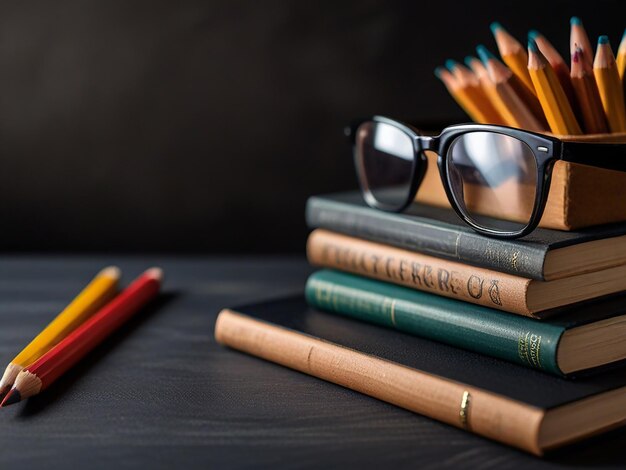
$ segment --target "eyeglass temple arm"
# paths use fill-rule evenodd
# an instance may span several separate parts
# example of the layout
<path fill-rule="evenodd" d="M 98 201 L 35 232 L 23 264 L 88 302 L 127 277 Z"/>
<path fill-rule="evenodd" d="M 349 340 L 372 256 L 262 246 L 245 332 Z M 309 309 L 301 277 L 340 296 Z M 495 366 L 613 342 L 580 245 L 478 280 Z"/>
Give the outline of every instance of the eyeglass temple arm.
<path fill-rule="evenodd" d="M 569 162 L 582 164 L 607 169 L 626 172 L 626 144 L 609 144 L 593 143 L 571 142 L 562 142 L 561 160 Z"/>

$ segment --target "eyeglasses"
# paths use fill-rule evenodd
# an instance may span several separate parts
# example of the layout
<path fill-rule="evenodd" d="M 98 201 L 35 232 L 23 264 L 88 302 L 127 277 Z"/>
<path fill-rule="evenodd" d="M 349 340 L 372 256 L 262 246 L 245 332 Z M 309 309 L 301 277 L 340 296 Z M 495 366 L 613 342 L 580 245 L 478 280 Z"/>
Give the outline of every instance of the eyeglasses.
<path fill-rule="evenodd" d="M 626 144 L 566 142 L 554 137 L 502 126 L 475 124 L 456 125 L 448 127 L 435 137 L 421 135 L 409 125 L 381 116 L 374 116 L 354 123 L 345 130 L 353 145 L 356 170 L 365 201 L 374 208 L 395 212 L 402 211 L 413 202 L 425 173 L 428 161 L 423 151 L 434 151 L 438 156 L 438 166 L 443 186 L 452 207 L 461 218 L 477 232 L 494 237 L 511 239 L 527 235 L 537 227 L 546 206 L 553 165 L 559 160 L 626 172 Z"/>

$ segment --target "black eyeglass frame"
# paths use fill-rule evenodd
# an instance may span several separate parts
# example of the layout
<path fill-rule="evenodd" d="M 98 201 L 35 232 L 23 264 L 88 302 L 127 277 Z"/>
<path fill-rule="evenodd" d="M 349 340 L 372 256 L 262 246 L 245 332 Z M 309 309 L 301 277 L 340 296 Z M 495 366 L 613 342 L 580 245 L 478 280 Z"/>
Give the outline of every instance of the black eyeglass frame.
<path fill-rule="evenodd" d="M 556 137 L 519 129 L 502 126 L 485 124 L 460 124 L 447 127 L 437 136 L 429 136 L 421 135 L 418 130 L 410 125 L 382 116 L 377 115 L 353 121 L 345 131 L 353 146 L 353 153 L 358 180 L 366 203 L 372 207 L 389 212 L 402 212 L 413 202 L 425 174 L 428 163 L 424 151 L 434 151 L 437 155 L 437 163 L 442 183 L 451 206 L 461 219 L 479 233 L 499 238 L 512 239 L 522 237 L 532 232 L 538 225 L 543 214 L 548 196 L 554 163 L 559 160 L 613 170 L 626 171 L 626 144 L 577 142 L 563 141 Z M 517 231 L 500 231 L 482 227 L 474 222 L 465 211 L 462 201 L 458 201 L 451 187 L 448 151 L 455 140 L 462 135 L 478 131 L 496 133 L 514 138 L 526 144 L 534 155 L 537 171 L 535 201 L 528 225 Z M 368 186 L 366 177 L 360 165 L 357 150 L 357 129 L 366 122 L 383 123 L 393 126 L 408 135 L 412 139 L 414 153 L 410 189 L 406 199 L 402 204 L 396 205 L 387 204 L 377 200 Z"/>

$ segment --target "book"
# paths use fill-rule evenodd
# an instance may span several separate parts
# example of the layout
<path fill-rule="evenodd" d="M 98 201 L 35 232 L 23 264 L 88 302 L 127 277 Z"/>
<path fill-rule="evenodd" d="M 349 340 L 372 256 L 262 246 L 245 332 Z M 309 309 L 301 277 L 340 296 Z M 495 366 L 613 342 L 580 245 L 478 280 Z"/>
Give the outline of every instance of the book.
<path fill-rule="evenodd" d="M 539 455 L 548 450 L 562 446 L 619 426 L 626 422 L 626 368 L 618 368 L 610 372 L 570 381 L 432 341 L 308 308 L 303 297 L 299 296 L 220 311 L 215 327 L 215 338 L 220 343 L 235 349 L 354 390 L 457 427 Z"/>
<path fill-rule="evenodd" d="M 432 293 L 535 318 L 543 318 L 550 315 L 552 309 L 626 290 L 626 264 L 550 281 L 539 281 L 418 253 L 323 230 L 318 228 L 309 237 L 307 245 L 307 255 L 310 263 L 317 266 L 336 269 L 362 275 Z"/>
<path fill-rule="evenodd" d="M 452 210 L 415 203 L 403 213 L 391 213 L 368 207 L 358 191 L 344 193 L 308 198 L 306 209 L 306 220 L 309 228 L 320 228 L 437 257 L 444 258 L 537 280 L 552 280 L 619 265 L 626 263 L 626 223 L 611 224 L 577 231 L 565 232 L 538 228 L 521 240 L 504 240 L 491 238 L 477 233 L 464 223 Z"/>
<path fill-rule="evenodd" d="M 561 376 L 574 374 L 626 360 L 626 296 L 617 296 L 562 311 L 549 321 L 539 321 L 486 308 L 336 271 L 323 270 L 310 275 L 305 288 L 306 300 L 312 307 L 416 335 Z"/>

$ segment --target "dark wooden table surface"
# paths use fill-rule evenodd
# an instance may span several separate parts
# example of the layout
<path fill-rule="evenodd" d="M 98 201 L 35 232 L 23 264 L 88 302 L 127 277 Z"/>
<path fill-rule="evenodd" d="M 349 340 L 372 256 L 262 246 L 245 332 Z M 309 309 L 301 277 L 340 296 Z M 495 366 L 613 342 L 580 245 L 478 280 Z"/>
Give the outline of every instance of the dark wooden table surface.
<path fill-rule="evenodd" d="M 142 468 L 329 467 L 492 468 L 625 468 L 626 431 L 620 430 L 539 459 L 340 387 L 219 346 L 211 336 L 217 312 L 224 307 L 301 291 L 310 269 L 304 259 L 268 258 L 82 257 L 3 256 L 0 262 L 0 361 L 5 364 L 77 293 L 96 271 L 108 264 L 119 264 L 127 280 L 153 264 L 163 266 L 166 276 L 164 299 L 106 342 L 46 392 L 25 402 L 0 411 L 0 468 Z"/>

